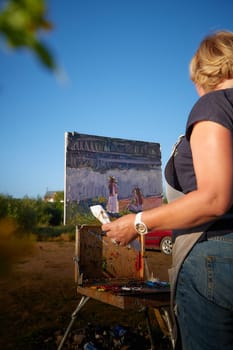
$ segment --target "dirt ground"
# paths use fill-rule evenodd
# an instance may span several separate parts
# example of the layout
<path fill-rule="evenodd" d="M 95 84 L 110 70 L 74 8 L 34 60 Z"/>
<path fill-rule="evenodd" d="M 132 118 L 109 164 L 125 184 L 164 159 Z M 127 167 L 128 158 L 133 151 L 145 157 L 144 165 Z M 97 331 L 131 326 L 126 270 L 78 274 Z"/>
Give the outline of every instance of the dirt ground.
<path fill-rule="evenodd" d="M 74 311 L 80 299 L 80 295 L 76 294 L 76 288 L 74 280 L 74 242 L 68 242 L 61 241 L 57 242 L 39 242 L 35 243 L 35 248 L 32 255 L 19 261 L 15 264 L 13 273 L 2 281 L 0 281 L 0 348 L 6 350 L 18 350 L 51 349 L 46 345 L 46 341 L 57 330 L 64 331 L 69 324 L 72 312 Z M 114 307 L 91 300 L 83 308 L 77 321 L 74 327 L 80 327 L 89 322 L 97 323 L 100 322 L 114 322 L 119 324 L 136 320 L 136 316 L 131 314 L 130 316 L 125 312 Z M 156 251 L 147 251 L 147 259 L 150 273 L 164 281 L 168 281 L 168 276 L 167 271 L 171 263 L 171 257 Z M 44 347 L 37 345 L 42 342 Z"/>

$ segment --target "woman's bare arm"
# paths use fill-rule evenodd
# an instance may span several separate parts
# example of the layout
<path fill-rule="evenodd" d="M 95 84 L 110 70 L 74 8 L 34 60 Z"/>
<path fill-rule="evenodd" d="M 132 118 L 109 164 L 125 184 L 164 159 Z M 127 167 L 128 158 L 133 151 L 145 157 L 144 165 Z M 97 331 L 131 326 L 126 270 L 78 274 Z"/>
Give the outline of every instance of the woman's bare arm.
<path fill-rule="evenodd" d="M 142 219 L 148 227 L 155 230 L 168 229 L 183 229 L 196 226 L 214 219 L 223 214 L 230 208 L 233 202 L 233 155 L 232 134 L 229 130 L 217 123 L 209 121 L 204 121 L 198 123 L 194 126 L 190 141 L 192 151 L 194 168 L 197 181 L 197 190 L 194 191 L 168 204 L 161 207 L 143 211 Z M 135 214 L 128 214 L 109 224 L 103 225 L 103 230 L 108 231 L 108 236 L 115 239 L 125 245 L 136 236 L 134 226 Z"/>

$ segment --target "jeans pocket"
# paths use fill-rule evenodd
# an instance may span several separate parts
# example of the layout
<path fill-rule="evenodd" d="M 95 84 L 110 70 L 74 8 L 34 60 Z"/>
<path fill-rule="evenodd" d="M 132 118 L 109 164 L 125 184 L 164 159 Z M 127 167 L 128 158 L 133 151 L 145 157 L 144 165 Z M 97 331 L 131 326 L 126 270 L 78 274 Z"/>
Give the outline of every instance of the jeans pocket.
<path fill-rule="evenodd" d="M 206 259 L 207 273 L 208 284 L 207 289 L 207 296 L 209 300 L 220 306 L 229 310 L 233 310 L 233 258 L 231 257 L 208 256 Z"/>

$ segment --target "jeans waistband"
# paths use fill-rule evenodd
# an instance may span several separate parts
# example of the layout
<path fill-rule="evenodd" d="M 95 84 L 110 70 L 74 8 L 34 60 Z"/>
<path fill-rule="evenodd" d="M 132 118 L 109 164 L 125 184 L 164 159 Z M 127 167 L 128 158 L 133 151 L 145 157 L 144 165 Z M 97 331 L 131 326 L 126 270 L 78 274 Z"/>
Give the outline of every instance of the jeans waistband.
<path fill-rule="evenodd" d="M 224 235 L 221 235 L 210 237 L 207 239 L 208 241 L 210 240 L 214 241 L 212 240 L 217 241 L 223 241 L 227 243 L 230 242 L 228 243 L 233 243 L 233 231 L 232 233 L 228 233 Z"/>

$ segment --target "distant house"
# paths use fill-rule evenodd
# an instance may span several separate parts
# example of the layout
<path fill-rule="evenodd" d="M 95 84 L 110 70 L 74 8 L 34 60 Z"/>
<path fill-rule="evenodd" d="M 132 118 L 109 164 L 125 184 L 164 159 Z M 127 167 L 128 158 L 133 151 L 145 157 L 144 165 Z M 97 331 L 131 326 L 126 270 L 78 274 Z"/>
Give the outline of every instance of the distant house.
<path fill-rule="evenodd" d="M 55 202 L 55 201 L 56 196 L 58 198 L 62 198 L 62 200 L 59 201 L 62 202 L 63 202 L 63 194 L 65 192 L 61 191 L 47 191 L 44 197 L 44 200 L 47 202 Z"/>

